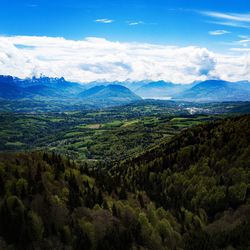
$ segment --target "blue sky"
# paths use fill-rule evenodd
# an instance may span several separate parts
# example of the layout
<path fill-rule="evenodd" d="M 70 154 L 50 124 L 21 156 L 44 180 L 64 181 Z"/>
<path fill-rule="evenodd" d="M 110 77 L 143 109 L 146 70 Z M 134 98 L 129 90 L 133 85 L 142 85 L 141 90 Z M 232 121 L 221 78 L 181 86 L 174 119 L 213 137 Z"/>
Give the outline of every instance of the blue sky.
<path fill-rule="evenodd" d="M 203 46 L 217 51 L 226 49 L 231 46 L 226 43 L 231 43 L 238 40 L 239 36 L 247 36 L 250 32 L 250 22 L 240 22 L 241 26 L 249 26 L 248 28 L 244 27 L 237 27 L 227 19 L 213 17 L 202 13 L 209 11 L 222 13 L 243 14 L 250 14 L 250 1 L 246 0 L 221 0 L 217 1 L 209 0 L 129 0 L 124 1 L 114 0 L 107 1 L 102 0 L 0 0 L 0 34 L 5 35 L 18 35 L 57 36 L 64 37 L 68 39 L 81 39 L 85 37 L 102 37 L 114 41 L 131 41 L 157 43 L 183 46 L 192 45 Z M 209 35 L 209 31 L 215 31 L 220 30 L 226 31 L 224 35 Z"/>
<path fill-rule="evenodd" d="M 175 83 L 189 83 L 209 79 L 221 79 L 231 81 L 250 80 L 250 0 L 116 0 L 0 0 L 0 74 L 8 74 L 24 78 L 29 77 L 43 75 L 54 77 L 64 77 L 69 80 L 82 82 L 99 81 L 118 81 L 160 80 L 171 81 Z"/>

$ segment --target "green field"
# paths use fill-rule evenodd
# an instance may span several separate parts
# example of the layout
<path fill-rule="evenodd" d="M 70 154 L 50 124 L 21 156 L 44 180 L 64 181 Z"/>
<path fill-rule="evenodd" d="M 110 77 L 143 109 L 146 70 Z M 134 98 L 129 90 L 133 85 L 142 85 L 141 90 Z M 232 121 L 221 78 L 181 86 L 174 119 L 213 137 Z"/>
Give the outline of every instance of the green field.
<path fill-rule="evenodd" d="M 183 129 L 211 120 L 223 117 L 223 115 L 216 114 L 212 107 L 213 114 L 204 114 L 190 115 L 185 108 L 173 103 L 168 104 L 158 103 L 147 103 L 138 105 L 133 104 L 120 107 L 107 109 L 90 111 L 71 111 L 48 113 L 8 113 L 10 112 L 0 113 L 0 150 L 5 151 L 28 150 L 40 150 L 55 151 L 58 153 L 64 154 L 75 160 L 104 160 L 102 161 L 112 160 L 116 161 L 130 157 L 144 150 L 154 144 L 158 143 L 165 138 L 170 138 Z"/>

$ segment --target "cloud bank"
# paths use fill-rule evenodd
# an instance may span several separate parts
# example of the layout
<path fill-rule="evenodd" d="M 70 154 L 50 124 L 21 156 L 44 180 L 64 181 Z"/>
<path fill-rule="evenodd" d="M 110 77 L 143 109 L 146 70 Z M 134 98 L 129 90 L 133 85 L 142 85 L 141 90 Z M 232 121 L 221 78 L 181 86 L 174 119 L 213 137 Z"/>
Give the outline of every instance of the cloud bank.
<path fill-rule="evenodd" d="M 5 37 L 0 37 L 0 74 L 7 75 L 7 74 L 23 78 L 28 77 L 44 75 L 51 77 L 64 77 L 68 80 L 81 82 L 102 81 L 121 81 L 160 80 L 171 81 L 175 83 L 190 83 L 195 81 L 218 78 L 231 81 L 246 80 L 250 80 L 250 57 L 249 53 L 239 53 L 232 56 L 213 53 L 207 49 L 193 46 L 185 47 L 178 47 L 141 43 L 130 43 L 112 42 L 102 38 L 86 38 L 83 40 L 67 40 L 63 38 L 23 36 Z"/>

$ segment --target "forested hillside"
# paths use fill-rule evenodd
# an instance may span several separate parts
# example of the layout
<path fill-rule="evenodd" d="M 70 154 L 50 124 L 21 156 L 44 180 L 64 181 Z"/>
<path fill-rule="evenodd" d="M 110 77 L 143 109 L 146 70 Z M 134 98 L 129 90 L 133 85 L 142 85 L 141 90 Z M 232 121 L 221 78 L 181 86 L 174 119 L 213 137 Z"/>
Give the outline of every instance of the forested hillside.
<path fill-rule="evenodd" d="M 54 153 L 39 152 L 27 153 L 1 153 L 0 158 L 0 249 L 139 249 L 248 249 L 250 242 L 250 133 L 250 116 L 244 116 L 211 122 L 184 130 L 170 140 L 167 140 L 134 158 L 128 159 L 115 166 L 108 164 L 103 165 L 97 162 L 77 164 L 69 159 Z"/>
<path fill-rule="evenodd" d="M 201 244 L 212 244 L 208 249 L 212 249 L 213 244 L 218 248 L 224 248 L 227 246 L 232 245 L 238 249 L 246 249 L 244 248 L 239 248 L 240 244 L 250 244 L 250 242 L 246 243 L 240 236 L 245 237 L 247 236 L 241 233 L 249 226 L 250 206 L 249 208 L 250 182 L 250 115 L 237 118 L 226 119 L 222 121 L 211 122 L 207 124 L 198 126 L 184 131 L 170 142 L 164 143 L 156 146 L 149 151 L 134 159 L 127 161 L 120 166 L 111 170 L 112 174 L 117 178 L 117 182 L 122 181 L 125 187 L 132 191 L 137 190 L 143 190 L 158 207 L 162 207 L 168 211 L 172 211 L 182 226 L 182 232 L 188 232 L 189 237 L 191 231 L 199 224 L 204 230 L 197 234 L 197 228 L 194 230 L 196 233 L 195 237 L 202 241 L 210 239 L 209 243 L 204 242 Z M 189 243 L 185 248 L 189 248 L 193 245 Z M 190 249 L 202 249 L 203 245 L 198 248 L 196 247 Z M 208 238 L 207 233 L 212 237 Z"/>

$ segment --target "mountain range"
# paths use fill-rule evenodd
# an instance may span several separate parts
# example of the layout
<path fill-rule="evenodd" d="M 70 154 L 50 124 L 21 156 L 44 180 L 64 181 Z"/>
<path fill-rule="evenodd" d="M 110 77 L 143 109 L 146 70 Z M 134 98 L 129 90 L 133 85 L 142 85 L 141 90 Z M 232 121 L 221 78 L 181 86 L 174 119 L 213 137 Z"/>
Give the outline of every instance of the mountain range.
<path fill-rule="evenodd" d="M 206 80 L 208 81 L 201 82 L 189 89 L 187 89 L 181 93 L 175 95 L 173 99 L 178 100 L 186 101 L 205 102 L 209 102 L 232 101 L 250 101 L 250 83 L 246 81 L 238 82 L 230 82 L 219 80 Z"/>
<path fill-rule="evenodd" d="M 6 99 L 10 100 L 21 99 L 50 100 L 65 100 L 69 99 L 74 101 L 88 104 L 103 105 L 105 106 L 110 105 L 116 105 L 125 104 L 134 101 L 141 100 L 142 98 L 138 96 L 130 90 L 124 86 L 116 84 L 112 84 L 96 86 L 89 84 L 81 84 L 67 81 L 63 78 L 53 78 L 43 77 L 37 78 L 35 77 L 27 79 L 21 79 L 10 76 L 0 76 L 0 99 Z"/>
<path fill-rule="evenodd" d="M 161 81 L 157 81 L 155 82 L 149 82 L 135 90 L 135 93 L 144 98 L 153 99 L 170 99 L 177 94 L 182 92 L 185 90 L 190 88 L 192 86 L 190 85 L 178 84 L 174 84 L 170 82 Z"/>
<path fill-rule="evenodd" d="M 78 83 L 70 82 L 67 81 L 63 78 L 56 78 L 42 77 L 38 78 L 34 77 L 32 78 L 22 79 L 10 76 L 0 76 L 0 98 L 7 99 L 33 98 L 41 97 L 52 98 L 69 98 L 85 90 L 86 88 L 85 86 Z"/>
<path fill-rule="evenodd" d="M 46 77 L 22 79 L 10 76 L 0 76 L 0 99 L 14 100 L 17 99 L 62 100 L 70 99 L 76 102 L 99 105 L 99 106 L 116 105 L 124 104 L 143 99 L 159 99 L 164 100 L 169 99 L 177 101 L 200 102 L 244 101 L 250 101 L 250 83 L 246 81 L 236 82 L 231 82 L 220 80 L 210 80 L 188 84 L 176 84 L 169 82 L 162 81 L 118 82 L 95 82 L 83 84 L 67 81 L 63 78 L 52 78 Z"/>
<path fill-rule="evenodd" d="M 153 99 L 181 101 L 196 102 L 214 102 L 237 101 L 250 101 L 250 82 L 246 81 L 234 82 L 225 81 L 221 80 L 205 80 L 207 81 L 196 82 L 189 84 L 175 84 L 170 82 L 160 81 L 155 81 L 125 82 L 106 82 L 101 84 L 97 82 L 91 83 L 93 86 L 108 85 L 108 84 L 117 85 L 117 84 L 125 86 L 136 94 L 144 99 Z"/>

